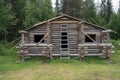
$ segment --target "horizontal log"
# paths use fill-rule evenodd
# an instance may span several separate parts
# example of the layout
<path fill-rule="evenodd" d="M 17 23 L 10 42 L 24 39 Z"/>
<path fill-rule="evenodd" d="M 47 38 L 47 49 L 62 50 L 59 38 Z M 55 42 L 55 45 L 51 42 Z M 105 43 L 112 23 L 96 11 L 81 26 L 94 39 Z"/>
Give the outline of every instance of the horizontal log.
<path fill-rule="evenodd" d="M 112 32 L 112 30 L 104 30 L 101 32 L 105 33 L 108 32 Z"/>
<path fill-rule="evenodd" d="M 87 46 L 112 46 L 112 44 L 98 44 L 100 43 L 96 44 L 92 43 L 94 44 L 89 44 L 85 43 L 87 44 L 79 44 L 77 45 L 82 47 Z"/>
<path fill-rule="evenodd" d="M 101 56 L 106 54 L 100 53 L 98 54 L 85 54 L 85 56 Z M 28 56 L 46 56 L 46 54 L 25 54 Z M 79 58 L 80 54 L 69 54 L 69 56 L 78 56 Z M 61 54 L 50 54 L 53 56 L 61 56 Z"/>
<path fill-rule="evenodd" d="M 54 24 L 52 23 L 63 23 L 61 24 L 66 23 L 71 23 L 69 24 L 76 23 L 80 23 L 77 21 L 53 21 L 50 23 Z"/>
<path fill-rule="evenodd" d="M 96 53 L 98 54 L 93 53 L 89 54 L 90 53 L 84 55 L 87 56 L 101 56 L 106 54 L 100 53 Z"/>
<path fill-rule="evenodd" d="M 31 43 L 27 44 L 20 44 L 18 45 L 23 46 L 35 47 L 44 46 L 42 47 L 47 46 L 52 46 L 52 44 L 45 44 L 41 43 L 41 44 L 34 43 Z"/>
<path fill-rule="evenodd" d="M 45 56 L 45 54 L 25 54 L 28 56 Z M 81 54 L 68 54 L 71 56 L 79 56 Z M 60 56 L 62 54 L 50 54 L 53 56 Z"/>

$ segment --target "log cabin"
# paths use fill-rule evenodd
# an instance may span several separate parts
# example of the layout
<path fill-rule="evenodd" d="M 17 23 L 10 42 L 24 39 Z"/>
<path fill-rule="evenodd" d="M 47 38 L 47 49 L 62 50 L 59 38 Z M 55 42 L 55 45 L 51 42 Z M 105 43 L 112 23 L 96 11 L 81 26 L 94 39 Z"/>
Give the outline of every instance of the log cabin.
<path fill-rule="evenodd" d="M 113 49 L 113 45 L 110 42 L 110 34 L 112 31 L 91 23 L 84 21 L 68 15 L 64 14 L 61 15 L 45 21 L 41 22 L 36 24 L 29 28 L 24 30 L 20 30 L 19 32 L 21 35 L 21 40 L 18 46 L 16 47 L 18 50 L 19 55 L 21 59 L 24 59 L 24 57 L 29 56 L 45 56 L 52 59 L 55 56 L 59 56 L 61 60 L 62 59 L 70 59 L 71 56 L 75 56 L 79 57 L 82 61 L 84 60 L 85 56 L 104 56 L 109 59 L 113 52 L 112 47 Z"/>

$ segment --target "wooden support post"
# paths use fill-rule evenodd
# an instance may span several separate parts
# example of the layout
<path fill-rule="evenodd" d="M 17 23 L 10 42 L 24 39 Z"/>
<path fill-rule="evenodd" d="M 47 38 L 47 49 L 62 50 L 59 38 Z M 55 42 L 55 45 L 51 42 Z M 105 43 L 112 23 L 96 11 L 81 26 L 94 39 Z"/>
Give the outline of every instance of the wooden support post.
<path fill-rule="evenodd" d="M 109 59 L 112 55 L 112 46 L 108 46 L 110 47 L 107 47 L 107 58 Z"/>
<path fill-rule="evenodd" d="M 25 42 L 25 37 L 24 33 L 21 33 L 21 43 L 24 44 Z"/>
<path fill-rule="evenodd" d="M 81 21 L 80 26 L 80 35 L 81 33 L 80 37 L 81 41 L 80 39 L 81 43 L 81 44 L 85 42 L 85 33 L 84 35 L 82 31 L 84 31 L 84 25 Z"/>
<path fill-rule="evenodd" d="M 24 61 L 24 51 L 23 46 L 25 42 L 25 34 L 23 33 L 21 33 L 21 43 L 19 56 L 20 57 L 20 61 Z"/>
<path fill-rule="evenodd" d="M 51 27 L 49 22 L 47 22 L 47 30 L 48 34 L 47 38 L 48 42 L 47 40 L 48 44 L 51 44 Z"/>
<path fill-rule="evenodd" d="M 23 49 L 24 51 L 23 46 L 20 46 L 19 51 L 20 51 L 19 55 L 20 59 L 20 61 L 24 61 L 24 54 L 23 51 L 24 53 Z"/>
<path fill-rule="evenodd" d="M 29 41 L 29 36 L 27 32 L 25 35 L 25 43 L 28 43 Z"/>
<path fill-rule="evenodd" d="M 51 29 L 50 22 L 47 22 L 46 26 L 47 24 L 47 30 L 48 34 L 47 39 L 47 43 L 48 45 L 51 44 Z M 48 57 L 48 55 L 51 60 L 52 56 L 50 53 L 50 46 L 48 46 L 46 47 L 47 51 L 46 57 Z"/>
<path fill-rule="evenodd" d="M 111 42 L 110 41 L 110 33 L 106 33 L 107 39 L 107 43 Z"/>
<path fill-rule="evenodd" d="M 102 33 L 101 38 L 101 40 L 102 38 L 101 43 L 104 43 L 105 38 L 104 35 L 105 37 L 104 33 Z"/>
<path fill-rule="evenodd" d="M 78 44 L 81 44 L 82 41 L 81 36 L 81 28 L 79 26 L 78 31 Z"/>
<path fill-rule="evenodd" d="M 81 56 L 81 61 L 84 61 L 84 56 L 85 58 L 84 51 L 84 47 L 82 47 L 81 50 L 81 54 L 80 58 Z"/>

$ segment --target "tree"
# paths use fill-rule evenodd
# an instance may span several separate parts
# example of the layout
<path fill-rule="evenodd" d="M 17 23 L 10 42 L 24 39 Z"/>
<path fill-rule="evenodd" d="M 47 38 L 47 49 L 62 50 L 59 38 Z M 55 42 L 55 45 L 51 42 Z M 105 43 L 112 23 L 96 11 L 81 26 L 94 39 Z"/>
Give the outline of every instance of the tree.
<path fill-rule="evenodd" d="M 107 0 L 107 15 L 106 18 L 108 24 L 110 20 L 110 19 L 113 14 L 112 1 L 113 0 Z"/>
<path fill-rule="evenodd" d="M 25 27 L 29 27 L 38 22 L 46 20 L 52 17 L 53 16 L 53 12 L 51 4 L 51 1 L 49 0 L 36 0 L 32 1 L 30 0 L 26 0 L 25 11 L 25 16 L 24 25 Z"/>
<path fill-rule="evenodd" d="M 120 0 L 119 0 L 119 4 L 118 13 L 120 13 Z"/>
<path fill-rule="evenodd" d="M 112 38 L 116 39 L 120 39 L 120 31 L 119 33 L 120 29 L 120 14 L 114 14 L 111 19 L 111 20 L 107 26 L 107 28 L 114 29 L 112 30 L 117 32 L 117 33 L 113 35 L 112 34 Z"/>
<path fill-rule="evenodd" d="M 9 28 L 16 24 L 16 22 L 14 14 L 12 11 L 12 7 L 11 4 L 5 4 L 5 1 L 4 0 L 0 0 L 0 30 L 1 40 L 3 40 L 7 41 L 7 36 L 9 31 L 8 30 Z"/>
<path fill-rule="evenodd" d="M 85 10 L 85 13 L 84 11 L 85 15 L 83 16 L 85 16 L 85 20 L 92 22 L 96 23 L 95 22 L 96 16 L 96 10 L 94 2 L 94 0 L 85 0 L 85 8 L 84 6 Z"/>
<path fill-rule="evenodd" d="M 110 0 L 101 0 L 102 4 L 101 2 L 101 9 L 100 7 L 101 11 L 100 9 L 100 15 L 104 20 L 106 23 L 109 23 L 111 17 L 113 13 L 112 5 L 112 1 Z"/>
<path fill-rule="evenodd" d="M 61 7 L 62 13 L 64 13 L 70 15 L 74 17 L 81 18 L 83 18 L 84 12 L 84 1 L 82 0 L 62 0 L 61 3 Z"/>
<path fill-rule="evenodd" d="M 106 6 L 106 0 L 101 0 L 100 13 L 99 13 L 101 17 L 105 19 L 106 15 L 106 9 L 107 11 Z"/>
<path fill-rule="evenodd" d="M 57 16 L 61 13 L 60 9 L 60 5 L 59 0 L 56 0 L 56 4 L 55 2 L 56 8 L 55 6 L 56 16 Z"/>

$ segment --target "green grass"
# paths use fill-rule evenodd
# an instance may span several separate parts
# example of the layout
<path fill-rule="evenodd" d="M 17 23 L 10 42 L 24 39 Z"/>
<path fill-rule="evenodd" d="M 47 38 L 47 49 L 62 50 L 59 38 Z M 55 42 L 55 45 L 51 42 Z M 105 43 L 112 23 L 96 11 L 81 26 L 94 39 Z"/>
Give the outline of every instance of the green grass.
<path fill-rule="evenodd" d="M 54 58 L 54 60 L 50 61 L 43 61 L 44 58 L 40 57 L 33 57 L 29 59 L 26 59 L 25 62 L 19 63 L 15 61 L 19 60 L 18 55 L 17 55 L 15 50 L 11 50 L 8 48 L 3 47 L 3 49 L 5 49 L 5 51 L 3 50 L 1 51 L 4 51 L 0 57 L 0 80 L 120 80 L 120 49 L 119 51 L 116 47 L 115 50 L 117 52 L 115 52 L 111 58 L 111 59 L 113 62 L 113 64 L 109 64 L 105 59 L 102 59 L 98 57 L 86 57 L 84 62 L 79 61 L 79 59 L 73 58 L 69 60 L 61 60 L 58 58 Z"/>

